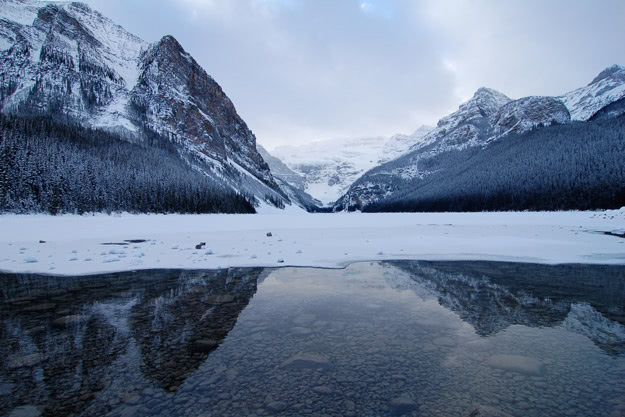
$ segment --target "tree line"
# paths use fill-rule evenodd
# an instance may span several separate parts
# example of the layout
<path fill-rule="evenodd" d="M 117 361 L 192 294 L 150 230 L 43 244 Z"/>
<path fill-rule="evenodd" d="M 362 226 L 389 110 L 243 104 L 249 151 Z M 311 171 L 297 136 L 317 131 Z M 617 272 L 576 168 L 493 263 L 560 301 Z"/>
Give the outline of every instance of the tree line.
<path fill-rule="evenodd" d="M 119 136 L 107 131 L 59 123 L 47 117 L 22 117 L 0 114 L 0 212 L 21 213 L 72 213 L 125 211 L 135 213 L 254 213 L 254 207 L 246 197 L 217 183 L 185 162 L 172 146 L 167 146 L 165 139 L 150 137 L 145 144 L 135 144 L 124 140 Z M 154 146 L 159 140 L 162 146 Z"/>

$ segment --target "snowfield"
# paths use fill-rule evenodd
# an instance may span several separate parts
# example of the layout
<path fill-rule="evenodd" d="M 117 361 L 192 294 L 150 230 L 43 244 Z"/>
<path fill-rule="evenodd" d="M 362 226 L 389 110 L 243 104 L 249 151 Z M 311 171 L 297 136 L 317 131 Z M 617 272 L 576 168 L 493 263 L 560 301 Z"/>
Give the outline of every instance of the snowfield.
<path fill-rule="evenodd" d="M 625 232 L 625 207 L 619 210 L 588 212 L 495 213 L 323 214 L 290 213 L 245 215 L 92 215 L 86 216 L 0 215 L 0 270 L 8 272 L 28 272 L 58 275 L 73 275 L 155 268 L 207 269 L 248 266 L 288 266 L 341 267 L 356 261 L 402 259 L 427 260 L 491 260 L 555 264 L 560 263 L 625 264 L 625 239 L 603 232 L 621 233 Z M 201 241 L 207 244 L 196 250 Z"/>

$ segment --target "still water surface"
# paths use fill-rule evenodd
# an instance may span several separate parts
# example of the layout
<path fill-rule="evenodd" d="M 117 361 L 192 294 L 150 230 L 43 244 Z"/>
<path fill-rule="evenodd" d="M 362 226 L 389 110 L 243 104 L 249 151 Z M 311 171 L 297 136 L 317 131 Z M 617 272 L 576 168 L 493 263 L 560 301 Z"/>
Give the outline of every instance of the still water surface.
<path fill-rule="evenodd" d="M 427 262 L 397 261 L 354 264 L 343 270 L 296 268 L 273 269 L 247 268 L 212 271 L 145 271 L 82 277 L 51 277 L 35 275 L 0 275 L 0 415 L 19 416 L 160 416 L 250 416 L 279 415 L 380 416 L 391 415 L 436 416 L 482 415 L 543 416 L 625 416 L 625 267 L 576 265 L 551 266 L 485 262 Z"/>

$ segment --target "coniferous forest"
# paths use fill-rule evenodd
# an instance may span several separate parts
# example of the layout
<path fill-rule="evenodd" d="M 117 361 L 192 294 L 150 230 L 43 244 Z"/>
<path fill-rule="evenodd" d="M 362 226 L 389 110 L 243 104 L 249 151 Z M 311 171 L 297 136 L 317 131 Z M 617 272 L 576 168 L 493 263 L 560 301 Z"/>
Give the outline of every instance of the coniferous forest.
<path fill-rule="evenodd" d="M 45 117 L 21 117 L 0 115 L 0 212 L 23 213 L 41 212 L 50 214 L 125 211 L 135 213 L 254 213 L 254 207 L 247 198 L 217 184 L 208 177 L 192 169 L 169 143 L 156 135 L 146 144 L 133 144 L 110 132 L 85 128 L 69 124 L 61 124 Z"/>
<path fill-rule="evenodd" d="M 441 153 L 431 158 L 423 158 L 418 161 L 419 171 L 431 174 L 396 185 L 398 190 L 387 198 L 362 209 L 367 212 L 481 211 L 514 210 L 579 210 L 619 208 L 625 205 L 625 115 L 616 118 L 586 122 L 579 122 L 536 129 L 524 134 L 507 136 L 496 141 L 483 148 L 478 147 Z"/>

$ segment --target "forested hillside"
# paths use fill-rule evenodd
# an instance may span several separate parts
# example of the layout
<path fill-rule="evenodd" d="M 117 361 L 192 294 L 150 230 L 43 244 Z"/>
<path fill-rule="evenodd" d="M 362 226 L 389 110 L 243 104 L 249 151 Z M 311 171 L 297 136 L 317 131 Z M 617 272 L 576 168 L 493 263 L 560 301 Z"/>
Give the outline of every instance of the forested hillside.
<path fill-rule="evenodd" d="M 130 143 L 108 132 L 71 125 L 59 124 L 47 118 L 24 118 L 0 115 L 0 212 L 27 213 L 37 212 L 62 213 L 109 212 L 113 211 L 183 213 L 253 213 L 254 209 L 248 199 L 216 183 L 200 172 L 195 170 L 181 158 L 170 142 L 154 134 L 148 142 L 140 145 Z"/>
<path fill-rule="evenodd" d="M 524 134 L 507 136 L 484 147 L 478 147 L 462 150 L 454 150 L 418 160 L 419 171 L 432 173 L 425 177 L 405 180 L 397 179 L 402 184 L 396 184 L 398 190 L 383 200 L 365 207 L 363 211 L 375 212 L 384 211 L 460 211 L 598 209 L 618 208 L 625 205 L 625 115 L 612 119 L 580 122 L 537 129 Z"/>

